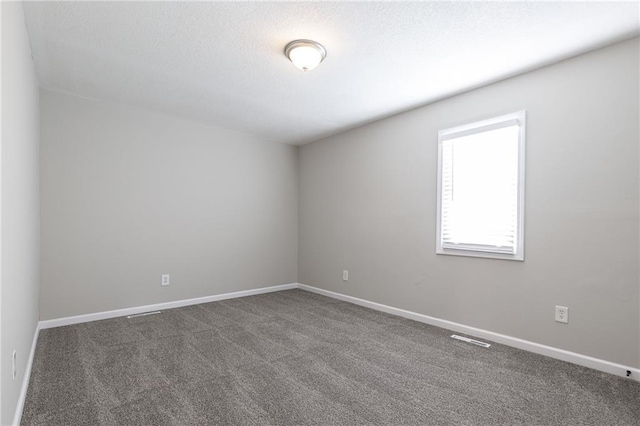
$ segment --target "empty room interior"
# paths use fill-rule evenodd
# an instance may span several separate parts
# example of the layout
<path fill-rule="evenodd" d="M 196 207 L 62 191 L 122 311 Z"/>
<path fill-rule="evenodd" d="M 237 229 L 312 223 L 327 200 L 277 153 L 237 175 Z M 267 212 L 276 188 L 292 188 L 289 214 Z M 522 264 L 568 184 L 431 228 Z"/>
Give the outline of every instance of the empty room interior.
<path fill-rule="evenodd" d="M 640 425 L 640 6 L 639 2 L 19 2 L 1 1 L 0 116 L 0 424 L 16 425 Z"/>

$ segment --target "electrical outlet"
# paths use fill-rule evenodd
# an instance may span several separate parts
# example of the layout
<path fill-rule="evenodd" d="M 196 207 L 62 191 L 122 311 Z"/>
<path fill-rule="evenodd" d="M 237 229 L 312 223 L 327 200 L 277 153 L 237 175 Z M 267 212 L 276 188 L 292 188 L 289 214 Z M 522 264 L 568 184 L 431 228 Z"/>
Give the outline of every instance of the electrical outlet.
<path fill-rule="evenodd" d="M 15 349 L 12 354 L 12 370 L 13 380 L 15 380 L 17 376 L 16 356 L 17 354 L 17 353 Z"/>
<path fill-rule="evenodd" d="M 168 274 L 163 274 L 161 277 L 161 286 L 169 286 L 170 284 L 170 275 Z"/>
<path fill-rule="evenodd" d="M 569 309 L 568 307 L 560 306 L 556 306 L 555 309 L 555 321 L 558 322 L 564 323 L 568 323 L 569 319 Z"/>
<path fill-rule="evenodd" d="M 349 274 L 348 270 L 343 270 L 342 276 L 342 280 L 346 282 L 349 279 L 348 274 Z"/>

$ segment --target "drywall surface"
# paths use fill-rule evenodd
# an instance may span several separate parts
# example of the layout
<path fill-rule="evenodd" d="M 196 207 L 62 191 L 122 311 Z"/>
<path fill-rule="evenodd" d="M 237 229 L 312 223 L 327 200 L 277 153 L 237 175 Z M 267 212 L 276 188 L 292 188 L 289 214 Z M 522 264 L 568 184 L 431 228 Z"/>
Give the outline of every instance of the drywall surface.
<path fill-rule="evenodd" d="M 631 366 L 639 367 L 639 279 L 638 275 L 639 179 L 639 128 L 638 41 L 637 37 L 536 71 L 420 108 L 300 148 L 300 227 L 299 282 L 337 292 Z M 436 255 L 436 194 L 437 134 L 439 130 L 523 109 L 527 111 L 525 262 Z M 554 322 L 554 305 L 570 307 L 570 324 Z M 349 270 L 349 282 L 342 282 L 342 269 Z"/>
<path fill-rule="evenodd" d="M 25 9 L 38 75 L 43 88 L 73 93 L 80 96 L 137 105 L 292 143 L 315 140 L 343 129 L 431 100 L 557 60 L 637 34 L 639 8 L 637 2 L 507 1 L 480 2 L 456 1 L 278 1 L 170 1 L 77 2 L 27 2 Z M 317 72 L 301 73 L 282 54 L 287 43 L 301 37 L 323 42 L 329 54 Z"/>
<path fill-rule="evenodd" d="M 38 87 L 22 10 L 22 2 L 1 2 L 2 95 L 0 172 L 1 269 L 0 277 L 1 323 L 1 424 L 7 425 L 12 423 L 22 385 L 25 369 L 38 321 L 39 259 L 39 182 L 38 171 L 39 127 Z M 16 350 L 17 377 L 14 381 L 12 372 L 12 350 Z"/>
<path fill-rule="evenodd" d="M 297 147 L 257 140 L 253 137 L 128 106 L 98 102 L 41 90 L 41 163 L 42 219 L 41 274 L 42 278 L 41 316 L 43 320 L 297 282 L 298 205 Z M 170 286 L 161 287 L 161 274 L 170 274 Z"/>

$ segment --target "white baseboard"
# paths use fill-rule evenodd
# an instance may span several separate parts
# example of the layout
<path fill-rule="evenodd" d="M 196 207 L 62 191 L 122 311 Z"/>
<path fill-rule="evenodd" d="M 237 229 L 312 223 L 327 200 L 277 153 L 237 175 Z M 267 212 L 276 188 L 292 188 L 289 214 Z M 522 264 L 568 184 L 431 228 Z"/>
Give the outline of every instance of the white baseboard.
<path fill-rule="evenodd" d="M 623 365 L 561 349 L 497 333 L 413 312 L 373 302 L 303 284 L 298 284 L 298 288 L 315 293 L 387 313 L 458 332 L 485 339 L 498 343 L 572 363 L 619 376 L 626 377 L 627 371 L 631 372 L 630 379 L 640 381 L 640 369 Z"/>
<path fill-rule="evenodd" d="M 169 309 L 192 305 L 248 296 L 298 288 L 298 283 L 292 283 L 254 289 L 189 299 L 121 309 L 88 314 L 41 321 L 39 324 L 40 329 L 45 329 L 106 319 L 165 309 Z"/>
<path fill-rule="evenodd" d="M 22 386 L 13 421 L 13 426 L 18 426 L 21 419 L 26 398 L 38 335 L 40 330 L 57 327 L 100 320 L 147 312 L 151 311 L 176 308 L 186 306 L 254 295 L 298 288 L 298 283 L 292 283 L 267 287 L 189 299 L 135 307 L 89 314 L 68 317 L 49 320 L 39 322 L 36 328 L 28 361 L 25 370 Z"/>
<path fill-rule="evenodd" d="M 124 316 L 158 310 L 169 309 L 198 304 L 267 293 L 298 288 L 315 293 L 424 323 L 466 334 L 521 349 L 619 376 L 626 377 L 626 372 L 631 371 L 630 379 L 640 381 L 640 369 L 623 365 L 600 359 L 489 331 L 393 307 L 322 289 L 299 283 L 287 284 L 183 300 L 95 313 L 43 321 L 39 322 L 36 328 L 28 361 L 26 366 L 21 390 L 13 422 L 16 426 L 20 422 L 28 388 L 31 370 L 39 331 L 44 329 Z"/>
<path fill-rule="evenodd" d="M 15 426 L 18 426 L 20 423 L 27 394 L 32 366 L 34 358 L 37 341 L 40 329 L 40 324 L 38 323 L 36 327 L 32 341 L 32 344 L 25 368 L 23 379 L 19 396 L 12 424 Z"/>

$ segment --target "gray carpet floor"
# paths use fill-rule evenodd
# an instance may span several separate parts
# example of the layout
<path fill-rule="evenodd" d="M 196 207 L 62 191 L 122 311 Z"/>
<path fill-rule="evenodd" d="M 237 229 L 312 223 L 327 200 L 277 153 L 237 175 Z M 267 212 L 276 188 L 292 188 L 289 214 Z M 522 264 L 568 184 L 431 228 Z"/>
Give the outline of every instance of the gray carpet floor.
<path fill-rule="evenodd" d="M 640 383 L 498 344 L 486 349 L 449 338 L 452 332 L 299 290 L 292 290 L 168 310 L 161 314 L 133 319 L 119 318 L 44 330 L 40 333 L 21 425 L 468 425 L 588 425 L 640 425 Z"/>

